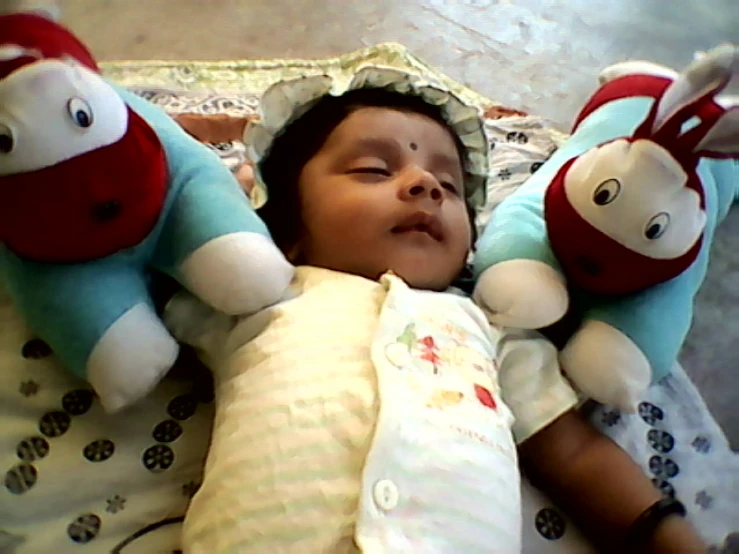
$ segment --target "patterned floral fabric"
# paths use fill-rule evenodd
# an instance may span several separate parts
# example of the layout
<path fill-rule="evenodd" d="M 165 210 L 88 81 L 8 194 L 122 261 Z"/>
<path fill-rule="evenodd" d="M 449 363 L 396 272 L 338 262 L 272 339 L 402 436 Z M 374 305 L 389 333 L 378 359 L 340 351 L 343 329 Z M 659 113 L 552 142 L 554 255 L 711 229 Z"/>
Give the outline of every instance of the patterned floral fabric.
<path fill-rule="evenodd" d="M 116 415 L 106 414 L 87 383 L 75 378 L 61 368 L 47 344 L 32 335 L 20 319 L 5 291 L 0 289 L 0 460 L 0 553 L 80 552 L 145 553 L 173 552 L 178 546 L 182 516 L 200 481 L 212 420 L 212 399 L 206 387 L 189 379 L 168 378 L 148 397 L 132 410 Z M 180 373 L 191 367 L 184 358 L 179 365 Z"/>

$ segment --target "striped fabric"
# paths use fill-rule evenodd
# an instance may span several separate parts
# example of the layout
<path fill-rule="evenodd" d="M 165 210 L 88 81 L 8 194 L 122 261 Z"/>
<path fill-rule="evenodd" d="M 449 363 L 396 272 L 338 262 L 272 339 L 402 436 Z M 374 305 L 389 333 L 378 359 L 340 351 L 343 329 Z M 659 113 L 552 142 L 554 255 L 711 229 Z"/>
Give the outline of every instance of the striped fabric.
<path fill-rule="evenodd" d="M 507 394 L 498 387 L 498 370 L 521 371 L 537 383 L 557 383 L 556 351 L 547 343 L 489 328 L 480 311 L 467 299 L 456 295 L 414 291 L 394 276 L 385 276 L 380 283 L 323 269 L 300 267 L 290 299 L 251 317 L 238 319 L 217 314 L 186 294 L 169 305 L 166 320 L 176 337 L 197 347 L 216 375 L 216 415 L 204 482 L 193 500 L 185 521 L 183 544 L 186 553 L 214 552 L 255 554 L 306 553 L 401 553 L 516 552 L 520 546 L 520 493 L 514 441 L 511 434 L 512 415 L 502 398 Z M 517 406 L 524 406 L 525 431 L 531 432 L 552 420 L 538 417 L 535 404 L 542 391 L 529 383 L 523 390 L 529 399 L 508 394 Z M 541 412 L 548 419 L 574 405 L 574 395 L 561 394 Z"/>
<path fill-rule="evenodd" d="M 383 295 L 381 285 L 364 279 L 318 270 L 299 272 L 297 297 L 257 315 L 263 329 L 255 338 L 233 350 L 216 372 L 216 412 L 212 442 L 201 489 L 195 496 L 185 522 L 183 544 L 187 553 L 284 553 L 357 552 L 353 542 L 362 470 L 371 440 L 378 408 L 375 375 L 369 352 Z M 209 338 L 211 349 L 226 348 L 227 337 L 242 336 L 244 329 L 254 324 L 254 318 L 247 318 L 219 341 Z"/>

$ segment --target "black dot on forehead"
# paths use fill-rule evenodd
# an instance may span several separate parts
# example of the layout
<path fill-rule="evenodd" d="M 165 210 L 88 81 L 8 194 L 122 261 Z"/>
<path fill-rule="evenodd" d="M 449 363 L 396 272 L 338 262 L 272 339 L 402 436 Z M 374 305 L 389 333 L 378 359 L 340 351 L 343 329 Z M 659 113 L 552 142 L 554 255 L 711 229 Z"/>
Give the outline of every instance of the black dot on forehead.
<path fill-rule="evenodd" d="M 417 151 L 418 147 L 417 143 L 413 142 L 412 141 L 409 145 L 410 149 L 415 151 L 416 149 Z"/>

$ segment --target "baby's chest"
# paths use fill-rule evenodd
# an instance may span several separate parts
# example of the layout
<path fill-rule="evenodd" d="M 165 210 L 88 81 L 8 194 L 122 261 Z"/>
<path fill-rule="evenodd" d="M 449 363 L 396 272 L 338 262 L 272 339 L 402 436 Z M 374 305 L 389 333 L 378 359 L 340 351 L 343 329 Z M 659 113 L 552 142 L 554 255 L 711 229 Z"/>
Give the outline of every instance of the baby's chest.
<path fill-rule="evenodd" d="M 455 431 L 476 442 L 499 445 L 510 443 L 500 438 L 509 435 L 513 417 L 500 396 L 494 337 L 483 329 L 465 304 L 466 300 L 443 294 L 420 293 L 405 289 L 395 290 L 391 288 L 380 315 L 371 348 L 372 361 L 377 372 L 379 393 L 386 411 L 394 415 L 402 412 L 404 421 L 418 425 L 419 432 L 428 433 Z M 506 454 L 514 458 L 512 450 Z"/>
<path fill-rule="evenodd" d="M 254 399 L 258 395 L 276 403 L 307 401 L 325 415 L 320 399 L 336 399 L 345 412 L 363 411 L 361 420 L 375 420 L 377 406 L 381 406 L 388 417 L 464 428 L 468 436 L 486 436 L 492 428 L 509 430 L 512 417 L 500 398 L 494 337 L 483 328 L 463 299 L 448 294 L 420 293 L 392 280 L 384 289 L 312 290 L 280 308 L 265 329 L 255 337 L 237 327 L 232 337 L 235 352 L 220 379 L 229 383 L 221 389 Z M 275 387 L 289 389 L 290 396 L 269 394 Z M 324 425 L 333 424 L 322 417 L 314 420 Z M 265 399 L 253 403 L 264 408 Z"/>

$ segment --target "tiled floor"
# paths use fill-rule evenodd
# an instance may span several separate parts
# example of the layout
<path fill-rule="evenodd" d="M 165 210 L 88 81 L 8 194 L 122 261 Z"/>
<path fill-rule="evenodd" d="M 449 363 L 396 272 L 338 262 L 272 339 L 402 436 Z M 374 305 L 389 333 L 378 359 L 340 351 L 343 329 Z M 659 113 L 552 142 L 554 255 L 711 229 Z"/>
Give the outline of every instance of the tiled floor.
<path fill-rule="evenodd" d="M 100 59 L 213 59 L 329 56 L 378 42 L 392 40 L 404 43 L 416 54 L 457 79 L 504 103 L 544 115 L 566 128 L 580 105 L 592 90 L 598 70 L 611 62 L 631 58 L 643 58 L 678 67 L 689 62 L 694 52 L 722 41 L 739 42 L 739 2 L 733 0 L 375 0 L 76 0 L 61 0 L 65 21 L 84 39 Z M 735 210 L 719 234 L 712 269 L 699 299 L 696 322 L 682 360 L 737 449 L 739 445 L 739 301 L 739 211 Z"/>

